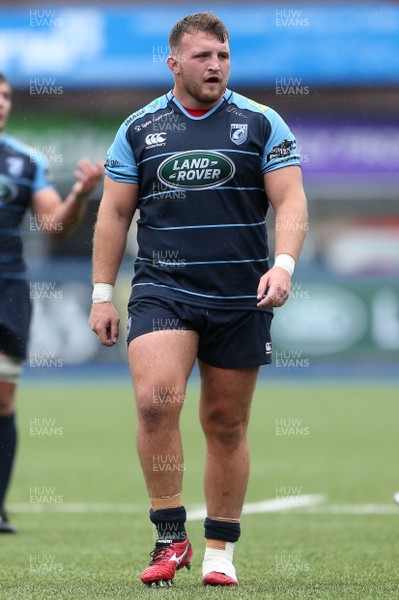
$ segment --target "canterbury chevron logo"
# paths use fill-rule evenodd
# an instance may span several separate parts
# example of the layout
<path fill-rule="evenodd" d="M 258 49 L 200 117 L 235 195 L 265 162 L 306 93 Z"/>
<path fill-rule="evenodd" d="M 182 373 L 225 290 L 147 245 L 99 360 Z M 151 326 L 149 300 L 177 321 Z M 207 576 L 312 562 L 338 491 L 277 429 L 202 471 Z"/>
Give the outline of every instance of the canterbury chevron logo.
<path fill-rule="evenodd" d="M 146 147 L 152 147 L 158 145 L 165 145 L 166 141 L 166 137 L 167 133 L 163 132 L 159 132 L 161 133 L 154 133 L 147 135 L 145 139 Z"/>

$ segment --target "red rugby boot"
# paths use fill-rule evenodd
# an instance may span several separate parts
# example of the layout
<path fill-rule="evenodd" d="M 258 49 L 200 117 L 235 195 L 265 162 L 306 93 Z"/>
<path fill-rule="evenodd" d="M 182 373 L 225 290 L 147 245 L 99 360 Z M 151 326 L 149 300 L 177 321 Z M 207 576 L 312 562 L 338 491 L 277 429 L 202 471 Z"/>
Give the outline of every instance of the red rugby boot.
<path fill-rule="evenodd" d="M 165 583 L 168 587 L 172 586 L 174 576 L 176 571 L 184 567 L 190 570 L 191 566 L 190 561 L 193 554 L 192 548 L 188 538 L 183 542 L 175 542 L 172 540 L 157 540 L 154 550 L 150 553 L 152 559 L 148 567 L 141 573 L 141 581 L 149 587 L 153 584 L 163 587 Z"/>

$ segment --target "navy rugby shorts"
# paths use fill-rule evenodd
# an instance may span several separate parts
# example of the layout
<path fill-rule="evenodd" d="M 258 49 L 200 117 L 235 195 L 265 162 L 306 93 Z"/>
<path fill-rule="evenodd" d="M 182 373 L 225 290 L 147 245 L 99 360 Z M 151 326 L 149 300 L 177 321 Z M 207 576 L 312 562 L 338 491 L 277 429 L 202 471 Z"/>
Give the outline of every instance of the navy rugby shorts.
<path fill-rule="evenodd" d="M 183 335 L 185 330 L 195 330 L 199 335 L 199 344 L 197 357 L 205 363 L 220 368 L 240 368 L 256 366 L 271 363 L 272 352 L 271 335 L 270 331 L 273 314 L 260 309 L 255 311 L 247 310 L 224 310 L 196 306 L 166 298 L 142 298 L 135 300 L 130 298 L 128 309 L 128 324 L 127 343 L 144 334 L 156 331 L 176 330 L 176 334 Z"/>
<path fill-rule="evenodd" d="M 27 354 L 27 348 L 29 336 L 29 329 L 32 311 L 30 297 L 30 290 L 28 282 L 24 280 L 0 279 L 0 351 L 10 356 L 18 358 L 25 359 Z"/>

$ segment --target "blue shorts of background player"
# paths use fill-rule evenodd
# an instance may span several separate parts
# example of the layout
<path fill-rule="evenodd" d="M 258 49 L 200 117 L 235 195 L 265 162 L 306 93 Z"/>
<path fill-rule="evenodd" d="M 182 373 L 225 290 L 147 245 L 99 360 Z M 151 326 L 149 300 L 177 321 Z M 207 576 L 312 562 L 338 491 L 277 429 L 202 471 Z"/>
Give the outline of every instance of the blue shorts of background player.
<path fill-rule="evenodd" d="M 0 351 L 6 355 L 18 359 L 21 363 L 26 358 L 30 323 L 32 311 L 29 288 L 29 284 L 24 280 L 20 280 L 2 279 L 1 283 L 2 289 L 0 296 Z"/>

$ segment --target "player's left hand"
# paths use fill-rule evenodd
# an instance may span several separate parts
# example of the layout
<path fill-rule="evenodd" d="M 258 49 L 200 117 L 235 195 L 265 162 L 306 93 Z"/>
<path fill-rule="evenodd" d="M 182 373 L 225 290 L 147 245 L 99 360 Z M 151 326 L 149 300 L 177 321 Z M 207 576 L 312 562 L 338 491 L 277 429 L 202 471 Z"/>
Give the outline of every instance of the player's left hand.
<path fill-rule="evenodd" d="M 110 347 L 117 343 L 119 335 L 119 316 L 115 308 L 111 302 L 102 302 L 100 303 L 93 303 L 91 309 L 89 321 L 90 326 L 93 332 L 96 333 L 101 344 L 105 346 Z"/>
<path fill-rule="evenodd" d="M 96 161 L 95 163 L 91 163 L 88 159 L 84 158 L 78 163 L 77 169 L 74 174 L 76 179 L 71 192 L 77 196 L 82 196 L 88 194 L 99 185 L 104 171 L 104 167 L 101 161 Z"/>
<path fill-rule="evenodd" d="M 274 266 L 266 274 L 261 277 L 257 291 L 258 307 L 261 308 L 281 307 L 286 301 L 288 299 L 291 287 L 291 277 L 287 270 L 281 267 Z"/>

